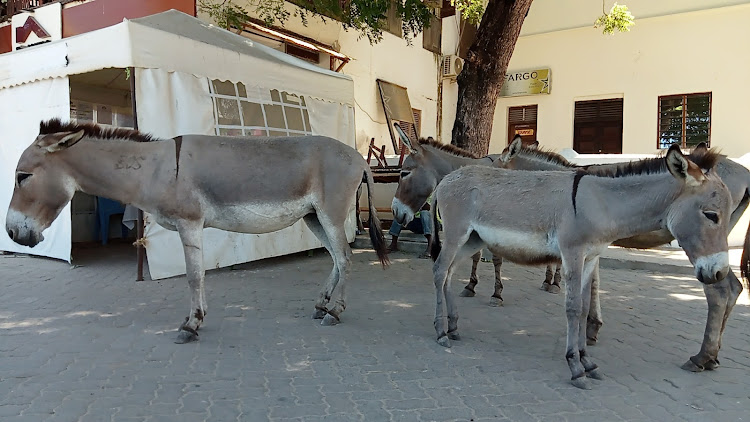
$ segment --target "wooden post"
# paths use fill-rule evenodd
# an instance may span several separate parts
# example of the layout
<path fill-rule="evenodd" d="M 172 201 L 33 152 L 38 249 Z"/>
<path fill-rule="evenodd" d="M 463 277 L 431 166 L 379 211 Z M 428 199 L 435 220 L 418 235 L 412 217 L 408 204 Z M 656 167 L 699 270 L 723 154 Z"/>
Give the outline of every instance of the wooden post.
<path fill-rule="evenodd" d="M 137 214 L 136 233 L 137 263 L 137 277 L 136 281 L 144 281 L 143 272 L 144 258 L 145 252 L 143 244 L 139 241 L 144 237 L 144 222 L 143 211 L 139 209 Z M 133 115 L 134 129 L 138 130 L 138 122 L 136 100 L 135 77 L 135 67 L 129 67 L 128 69 L 130 84 L 131 104 Z"/>

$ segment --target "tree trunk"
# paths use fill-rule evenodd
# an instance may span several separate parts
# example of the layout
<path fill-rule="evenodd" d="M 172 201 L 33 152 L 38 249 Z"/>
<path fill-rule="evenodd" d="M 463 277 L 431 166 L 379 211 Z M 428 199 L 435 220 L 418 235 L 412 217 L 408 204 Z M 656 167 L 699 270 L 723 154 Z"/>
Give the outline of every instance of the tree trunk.
<path fill-rule="evenodd" d="M 507 69 L 525 17 L 533 0 L 489 0 L 474 42 L 469 49 L 463 69 L 457 78 L 458 88 L 458 96 L 456 117 L 452 133 L 452 144 L 480 155 L 485 155 L 488 151 L 497 99 L 505 77 Z"/>

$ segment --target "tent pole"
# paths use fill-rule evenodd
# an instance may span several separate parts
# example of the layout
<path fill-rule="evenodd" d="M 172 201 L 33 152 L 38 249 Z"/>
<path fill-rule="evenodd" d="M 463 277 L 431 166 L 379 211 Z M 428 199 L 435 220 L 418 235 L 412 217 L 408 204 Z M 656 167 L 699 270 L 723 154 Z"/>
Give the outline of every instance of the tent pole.
<path fill-rule="evenodd" d="M 144 219 L 142 210 L 138 208 L 137 219 L 137 232 L 136 236 L 137 238 L 136 242 L 137 254 L 137 277 L 136 281 L 143 281 L 144 247 L 142 240 L 144 236 Z M 136 102 L 135 73 L 134 67 L 129 67 L 128 70 L 130 84 L 131 106 L 133 115 L 134 129 L 138 130 L 138 120 Z"/>

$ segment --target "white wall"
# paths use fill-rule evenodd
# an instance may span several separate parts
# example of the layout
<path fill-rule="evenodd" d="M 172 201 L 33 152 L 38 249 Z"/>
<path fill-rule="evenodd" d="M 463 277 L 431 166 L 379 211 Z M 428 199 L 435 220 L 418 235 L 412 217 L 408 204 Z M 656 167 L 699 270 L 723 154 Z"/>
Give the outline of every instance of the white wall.
<path fill-rule="evenodd" d="M 746 139 L 744 123 L 748 117 L 747 99 L 750 95 L 750 88 L 745 75 L 750 66 L 747 42 L 750 37 L 750 4 L 649 18 L 637 19 L 631 32 L 606 36 L 598 29 L 588 27 L 520 37 L 508 70 L 541 67 L 551 67 L 551 94 L 499 99 L 494 122 L 490 152 L 499 152 L 506 144 L 508 106 L 539 104 L 538 139 L 546 148 L 559 149 L 573 146 L 573 104 L 576 100 L 624 97 L 623 153 L 654 153 L 657 149 L 657 96 L 712 91 L 712 145 L 731 157 L 739 157 L 750 150 L 750 143 Z"/>

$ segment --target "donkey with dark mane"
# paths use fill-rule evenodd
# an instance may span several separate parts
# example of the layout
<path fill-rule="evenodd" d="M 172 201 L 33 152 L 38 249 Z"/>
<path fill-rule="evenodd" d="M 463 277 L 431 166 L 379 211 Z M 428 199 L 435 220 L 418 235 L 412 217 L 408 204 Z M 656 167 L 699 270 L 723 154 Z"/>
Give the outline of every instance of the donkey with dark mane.
<path fill-rule="evenodd" d="M 322 319 L 322 325 L 336 325 L 346 306 L 346 282 L 349 274 L 351 252 L 344 230 L 347 217 L 354 204 L 356 191 L 363 181 L 368 185 L 370 239 L 381 263 L 386 266 L 388 261 L 384 238 L 372 202 L 371 188 L 373 180 L 368 164 L 356 150 L 334 139 L 320 136 L 298 137 L 227 137 L 200 135 L 179 136 L 173 139 L 158 139 L 135 130 L 113 129 L 52 119 L 41 122 L 39 135 L 23 153 L 17 165 L 15 186 L 7 215 L 6 230 L 11 239 L 20 244 L 33 247 L 43 240 L 43 232 L 53 221 L 77 191 L 108 197 L 135 206 L 155 216 L 157 222 L 165 228 L 178 231 L 184 250 L 187 278 L 191 293 L 190 313 L 180 328 L 177 343 L 195 340 L 206 313 L 203 254 L 203 228 L 208 227 L 243 233 L 267 233 L 283 229 L 302 219 L 330 253 L 334 266 L 315 304 L 314 318 Z M 340 294 L 333 307 L 328 307 L 333 291 L 339 285 Z"/>
<path fill-rule="evenodd" d="M 470 152 L 451 145 L 439 143 L 433 140 L 421 140 L 413 143 L 396 122 L 395 127 L 402 141 L 407 147 L 410 153 L 403 162 L 398 185 L 392 204 L 393 218 L 403 226 L 409 223 L 427 200 L 443 177 L 455 170 L 464 166 L 470 165 L 493 166 L 501 155 L 496 154 L 479 158 Z M 495 272 L 495 281 L 494 290 L 490 300 L 490 306 L 501 306 L 503 301 L 501 294 L 503 289 L 501 277 L 502 257 L 494 253 L 492 260 Z M 472 266 L 470 280 L 461 293 L 462 297 L 473 297 L 478 280 L 476 270 L 482 252 L 477 252 L 472 258 Z M 542 289 L 552 293 L 559 293 L 559 268 L 553 273 L 548 265 L 545 282 Z"/>
<path fill-rule="evenodd" d="M 708 305 L 708 313 L 703 342 L 698 354 L 691 357 L 681 368 L 691 371 L 699 372 L 705 369 L 713 370 L 719 366 L 718 354 L 727 320 L 743 288 L 742 284 L 731 269 L 726 278 L 715 284 L 702 283 Z M 623 168 L 623 163 L 582 166 L 576 166 L 557 153 L 536 148 L 527 148 L 515 139 L 496 162 L 499 167 L 518 170 L 554 170 L 585 171 L 602 175 L 613 174 Z M 750 170 L 725 156 L 720 156 L 714 170 L 728 188 L 732 199 L 731 208 L 732 212 L 729 222 L 729 231 L 733 229 L 750 203 Z M 655 231 L 617 240 L 614 245 L 631 248 L 646 249 L 656 247 L 670 242 L 675 239 L 667 229 Z M 599 280 L 597 271 L 592 283 L 591 305 L 587 321 L 587 341 L 589 345 L 596 344 L 599 330 L 603 323 L 598 291 Z M 746 279 L 750 276 L 750 225 L 746 233 L 741 261 L 741 276 Z M 687 159 L 692 160 L 707 153 L 707 144 L 701 143 L 695 147 Z"/>
<path fill-rule="evenodd" d="M 713 169 L 720 156 L 708 151 L 688 161 L 677 146 L 672 146 L 665 157 L 620 165 L 617 171 L 605 175 L 585 172 L 553 171 L 517 171 L 477 166 L 463 167 L 445 177 L 438 186 L 433 196 L 432 208 L 442 216 L 445 240 L 442 251 L 438 231 L 433 238 L 434 279 L 436 298 L 435 328 L 439 345 L 450 346 L 450 339 L 458 340 L 458 312 L 450 287 L 451 277 L 457 262 L 485 246 L 509 260 L 523 264 L 532 264 L 561 262 L 566 294 L 567 338 L 566 357 L 574 385 L 580 388 L 591 388 L 587 378 L 601 379 L 597 367 L 586 354 L 586 317 L 589 313 L 592 280 L 598 268 L 599 256 L 614 240 L 662 229 L 668 230 L 680 243 L 694 266 L 698 279 L 705 284 L 718 283 L 729 273 L 727 232 L 731 211 L 731 194 Z M 525 211 L 533 205 L 538 211 L 533 219 L 528 218 Z M 444 306 L 448 310 L 446 327 Z"/>

